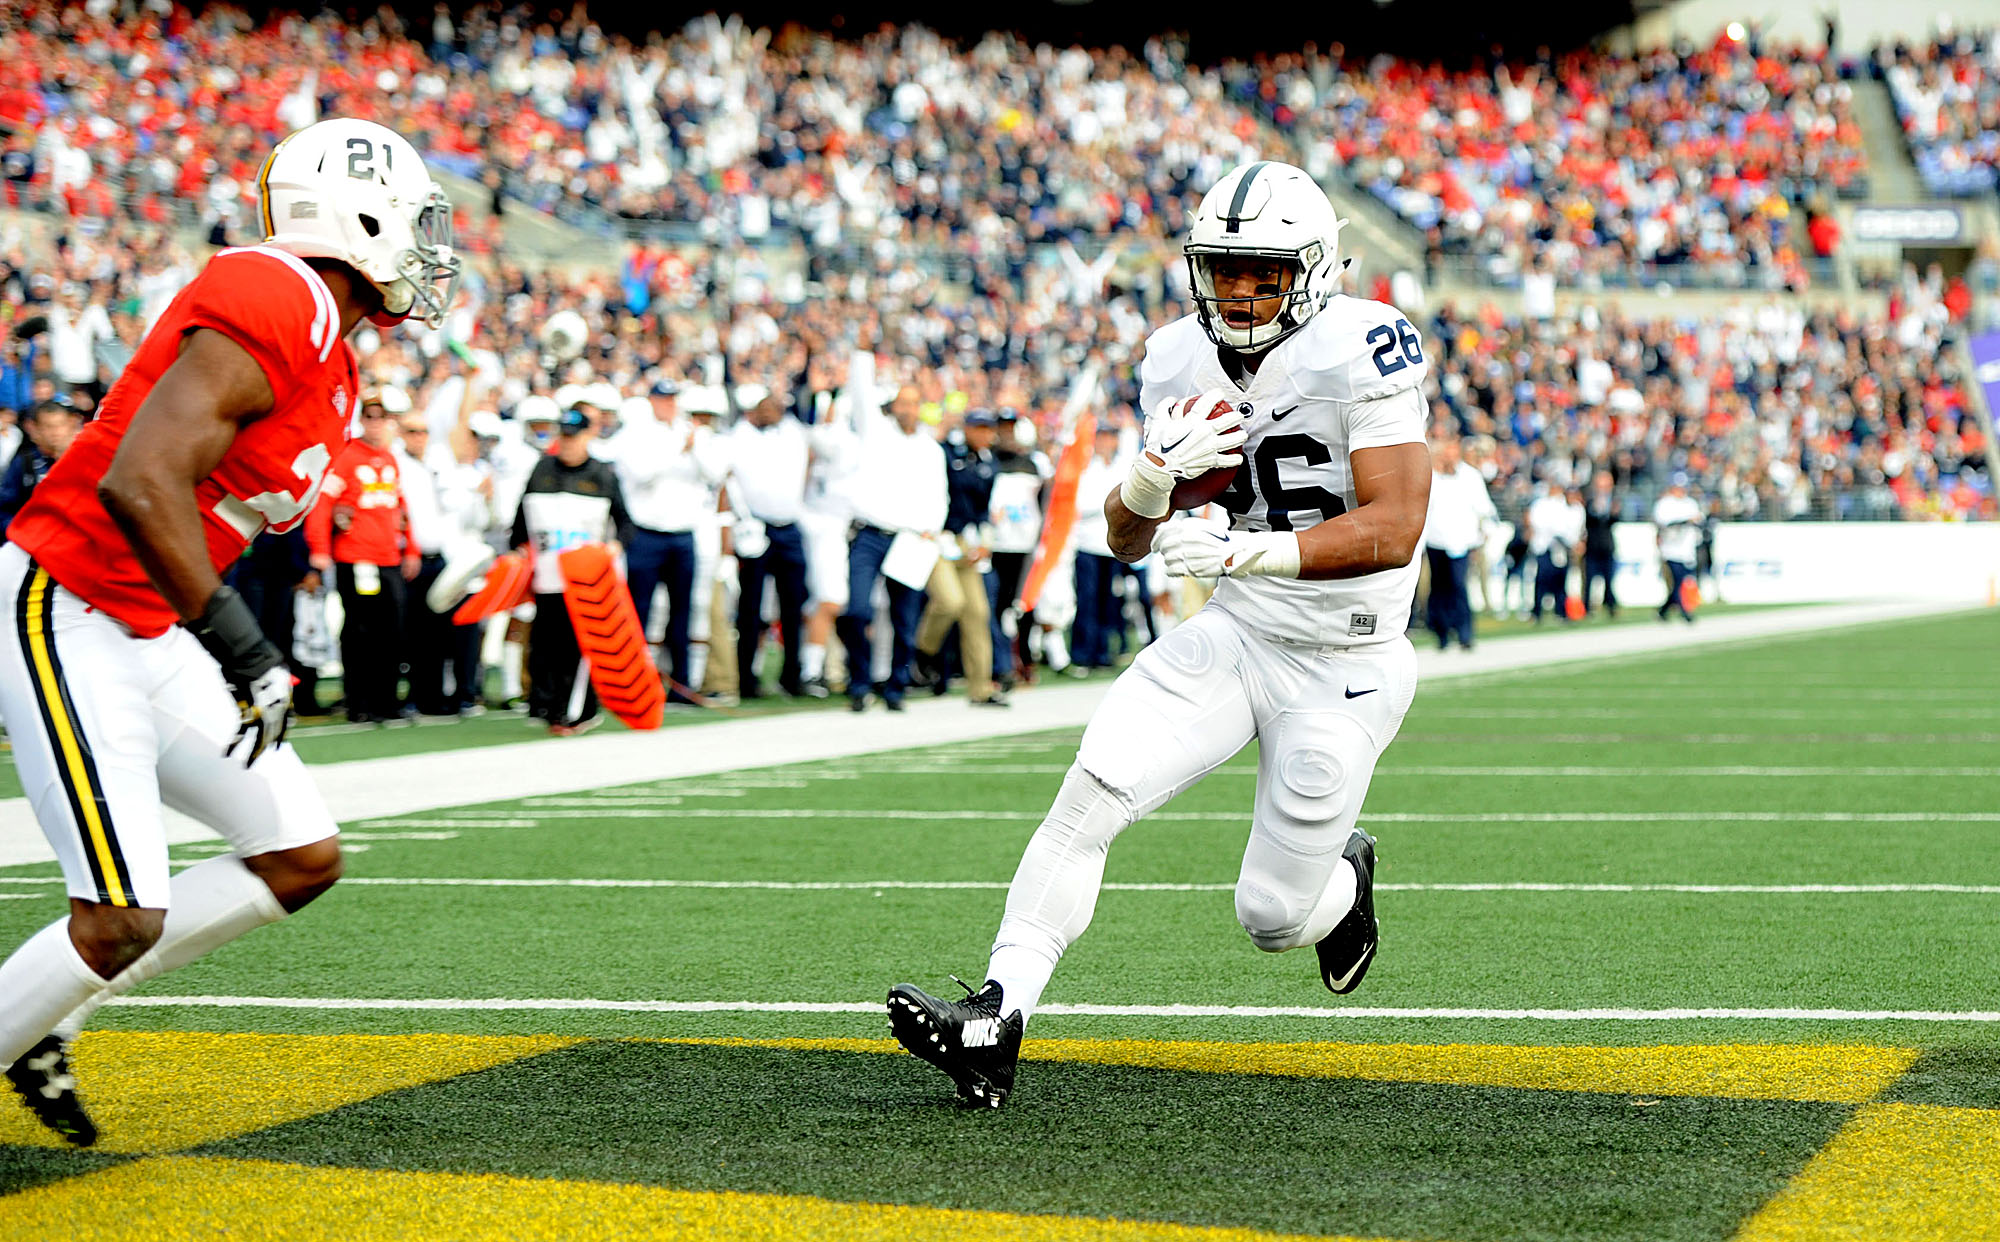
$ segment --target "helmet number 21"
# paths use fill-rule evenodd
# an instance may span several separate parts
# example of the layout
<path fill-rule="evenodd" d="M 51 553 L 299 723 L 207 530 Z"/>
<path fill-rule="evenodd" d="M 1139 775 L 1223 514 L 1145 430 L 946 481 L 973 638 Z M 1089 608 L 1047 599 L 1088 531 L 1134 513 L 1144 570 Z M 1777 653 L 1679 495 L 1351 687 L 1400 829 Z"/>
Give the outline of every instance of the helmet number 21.
<path fill-rule="evenodd" d="M 348 153 L 347 170 L 349 177 L 366 180 L 375 180 L 377 171 L 373 167 L 377 148 L 368 138 L 352 137 L 345 142 Z M 384 173 L 392 171 L 392 148 L 385 142 L 379 150 Z"/>
<path fill-rule="evenodd" d="M 1366 334 L 1365 340 L 1370 343 L 1381 341 L 1380 346 L 1373 351 L 1372 358 L 1381 375 L 1386 376 L 1402 370 L 1409 365 L 1422 365 L 1421 339 L 1406 319 L 1398 319 L 1393 328 L 1386 324 L 1379 325 Z M 1400 347 L 1400 357 L 1392 354 Z"/>

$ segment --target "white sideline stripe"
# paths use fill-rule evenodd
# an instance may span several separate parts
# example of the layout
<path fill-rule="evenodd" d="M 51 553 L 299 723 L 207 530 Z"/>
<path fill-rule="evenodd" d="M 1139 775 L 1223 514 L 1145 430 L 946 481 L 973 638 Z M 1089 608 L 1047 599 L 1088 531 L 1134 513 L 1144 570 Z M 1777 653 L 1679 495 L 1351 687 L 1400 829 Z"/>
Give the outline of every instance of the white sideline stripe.
<path fill-rule="evenodd" d="M 2000 777 L 2000 767 L 1893 767 L 1692 765 L 1666 766 L 1560 765 L 1385 765 L 1374 768 L 1374 776 L 1476 777 L 1481 776 L 1565 777 L 1682 776 L 1693 777 Z M 1059 775 L 1067 772 L 1068 764 L 1025 764 L 993 765 L 944 762 L 933 766 L 899 765 L 874 767 L 848 766 L 809 773 L 818 779 L 852 779 L 860 776 L 1011 775 Z M 1228 763 L 1208 775 L 1256 776 L 1256 767 Z"/>
<path fill-rule="evenodd" d="M 396 818 L 367 821 L 364 827 L 436 824 L 532 827 L 539 820 L 572 819 L 732 819 L 765 820 L 794 819 L 952 821 L 1041 821 L 1045 811 L 779 808 L 690 808 L 671 805 L 649 806 L 643 799 L 629 798 L 592 809 L 543 810 L 534 820 L 491 821 L 477 816 L 415 820 Z M 1640 812 L 1572 812 L 1370 813 L 1362 817 L 1366 823 L 1505 823 L 1830 822 L 1901 823 L 1934 822 L 2000 822 L 2000 812 L 1838 812 L 1718 811 Z M 1251 811 L 1247 807 L 1230 813 L 1154 812 L 1144 818 L 1155 821 L 1235 824 L 1249 818 Z"/>
<path fill-rule="evenodd" d="M 1057 1016 L 1146 1017 L 1453 1019 L 1559 1021 L 1677 1021 L 1710 1019 L 1739 1020 L 1958 1023 L 2000 1023 L 2000 1011 L 1857 1010 L 1788 1008 L 1540 1009 L 1365 1007 L 1339 1008 L 1267 1006 L 1050 1004 L 1039 1007 L 1038 1013 Z M 881 1014 L 883 1002 L 723 1001 L 613 1000 L 590 998 L 386 998 L 197 996 L 152 995 L 115 997 L 113 1005 L 159 1008 L 261 1008 L 318 1010 L 457 1011 L 596 1011 L 686 1013 L 735 1012 Z"/>
<path fill-rule="evenodd" d="M 371 842 L 400 840 L 409 841 L 436 841 L 457 839 L 460 834 L 455 831 L 414 831 L 380 832 L 344 831 L 340 835 L 344 844 L 354 842 Z"/>
<path fill-rule="evenodd" d="M 342 886 L 738 890 L 769 891 L 1006 891 L 1009 881 L 919 881 L 905 880 L 815 881 L 541 877 L 363 877 L 343 878 Z M 1517 881 L 1503 882 L 1376 883 L 1375 891 L 1421 893 L 1660 893 L 1730 895 L 1763 894 L 1795 895 L 1930 894 L 2000 895 L 2000 884 L 1905 883 L 1789 884 L 1582 883 Z M 1233 883 L 1107 883 L 1101 889 L 1111 892 L 1231 892 Z M 45 886 L 63 883 L 60 876 L 41 877 L 0 877 L 0 884 Z M 26 894 L 0 894 L 0 899 L 30 899 Z"/>
<path fill-rule="evenodd" d="M 1008 881 L 810 881 L 611 878 L 499 878 L 351 877 L 341 882 L 349 885 L 527 888 L 555 887 L 799 891 L 913 890 L 918 891 L 1007 890 Z M 1376 883 L 1373 889 L 1384 892 L 1466 892 L 1758 894 L 1886 894 L 1909 893 L 2000 895 L 2000 886 L 1938 883 L 1728 885 L 1660 883 L 1573 883 L 1514 882 L 1420 883 Z M 1104 883 L 1103 892 L 1233 892 L 1234 883 Z"/>

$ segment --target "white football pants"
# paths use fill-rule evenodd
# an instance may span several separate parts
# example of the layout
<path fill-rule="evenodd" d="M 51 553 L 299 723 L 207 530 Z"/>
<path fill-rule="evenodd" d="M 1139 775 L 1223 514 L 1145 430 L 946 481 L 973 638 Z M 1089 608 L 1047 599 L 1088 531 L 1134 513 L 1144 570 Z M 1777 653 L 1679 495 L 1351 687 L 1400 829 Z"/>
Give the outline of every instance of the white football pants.
<path fill-rule="evenodd" d="M 1142 651 L 1096 710 L 1052 813 L 1031 842 L 1013 881 L 995 949 L 1019 945 L 1052 963 L 1088 926 L 1102 879 L 1105 852 L 1119 831 L 1189 788 L 1256 738 L 1261 744 L 1251 833 L 1236 887 L 1236 916 L 1259 948 L 1276 952 L 1322 937 L 1345 911 L 1320 909 L 1332 883 L 1345 877 L 1341 856 L 1357 820 L 1377 759 L 1396 734 L 1415 694 L 1417 660 L 1407 638 L 1361 648 L 1300 646 L 1266 640 L 1213 604 Z"/>

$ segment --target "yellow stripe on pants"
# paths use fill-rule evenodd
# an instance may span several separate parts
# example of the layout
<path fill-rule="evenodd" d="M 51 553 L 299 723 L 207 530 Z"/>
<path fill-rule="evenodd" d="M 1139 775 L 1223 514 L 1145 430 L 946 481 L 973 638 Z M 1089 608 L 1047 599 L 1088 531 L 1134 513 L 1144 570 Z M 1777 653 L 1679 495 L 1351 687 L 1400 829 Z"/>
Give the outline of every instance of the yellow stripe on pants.
<path fill-rule="evenodd" d="M 46 624 L 50 579 L 46 569 L 36 565 L 26 586 L 25 627 L 30 663 L 52 726 L 53 738 L 70 787 L 90 845 L 99 862 L 111 904 L 124 907 L 131 904 L 119 878 L 119 868 L 107 826 L 98 810 L 104 802 L 83 754 L 76 726 L 68 713 L 51 646 L 52 629 Z"/>

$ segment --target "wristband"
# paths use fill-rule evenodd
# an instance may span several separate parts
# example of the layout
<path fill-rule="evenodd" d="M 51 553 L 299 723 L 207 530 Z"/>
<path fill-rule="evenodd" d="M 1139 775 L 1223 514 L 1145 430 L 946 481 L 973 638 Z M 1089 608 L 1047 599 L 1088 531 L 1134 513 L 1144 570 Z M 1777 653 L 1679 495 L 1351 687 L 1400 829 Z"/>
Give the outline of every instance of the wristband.
<path fill-rule="evenodd" d="M 1141 451 L 1120 488 L 1120 498 L 1127 510 L 1138 516 L 1149 519 L 1163 519 L 1170 512 L 1172 491 L 1177 480 L 1162 467 L 1156 465 Z"/>

